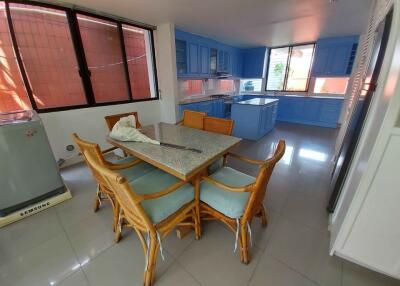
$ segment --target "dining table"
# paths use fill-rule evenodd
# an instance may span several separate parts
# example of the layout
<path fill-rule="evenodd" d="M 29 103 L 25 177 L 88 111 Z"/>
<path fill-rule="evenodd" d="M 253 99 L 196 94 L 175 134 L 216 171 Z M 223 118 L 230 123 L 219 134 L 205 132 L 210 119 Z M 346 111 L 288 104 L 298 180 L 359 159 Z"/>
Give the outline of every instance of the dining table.
<path fill-rule="evenodd" d="M 168 123 L 161 122 L 156 124 L 145 126 L 140 129 L 141 133 L 154 140 L 159 141 L 161 145 L 143 142 L 121 141 L 115 140 L 108 136 L 107 141 L 112 145 L 121 149 L 127 154 L 134 156 L 186 182 L 191 182 L 195 189 L 195 193 L 199 195 L 200 181 L 208 166 L 219 160 L 240 142 L 241 138 L 225 135 Z M 188 231 L 184 228 L 181 228 L 177 235 L 181 237 Z M 199 201 L 198 195 L 194 198 Z"/>

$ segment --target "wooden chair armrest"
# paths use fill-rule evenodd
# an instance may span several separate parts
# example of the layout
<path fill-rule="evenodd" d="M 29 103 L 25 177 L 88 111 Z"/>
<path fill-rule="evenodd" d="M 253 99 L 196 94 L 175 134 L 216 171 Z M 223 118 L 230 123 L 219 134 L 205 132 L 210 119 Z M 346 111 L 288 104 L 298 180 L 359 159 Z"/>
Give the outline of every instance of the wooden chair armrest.
<path fill-rule="evenodd" d="M 111 147 L 107 149 L 101 151 L 103 155 L 104 154 L 105 154 L 115 150 L 118 149 L 118 148 L 114 146 L 115 147 Z"/>
<path fill-rule="evenodd" d="M 229 152 L 224 156 L 230 156 L 234 158 L 250 164 L 261 165 L 265 164 L 265 161 L 252 159 L 247 158 L 240 155 Z"/>
<path fill-rule="evenodd" d="M 140 195 L 140 200 L 144 200 L 155 199 L 166 195 L 177 190 L 179 188 L 183 186 L 183 185 L 187 183 L 183 181 L 180 181 L 172 185 L 161 191 L 155 193 Z"/>
<path fill-rule="evenodd" d="M 236 192 L 247 192 L 251 191 L 251 187 L 254 183 L 249 184 L 241 187 L 235 187 L 227 185 L 209 177 L 203 177 L 202 179 L 207 182 L 214 185 L 215 186 L 223 189 L 227 191 Z"/>
<path fill-rule="evenodd" d="M 119 170 L 129 168 L 134 166 L 142 162 L 142 160 L 138 159 L 135 160 L 131 162 L 119 164 L 112 163 L 107 161 L 107 167 L 112 170 Z"/>

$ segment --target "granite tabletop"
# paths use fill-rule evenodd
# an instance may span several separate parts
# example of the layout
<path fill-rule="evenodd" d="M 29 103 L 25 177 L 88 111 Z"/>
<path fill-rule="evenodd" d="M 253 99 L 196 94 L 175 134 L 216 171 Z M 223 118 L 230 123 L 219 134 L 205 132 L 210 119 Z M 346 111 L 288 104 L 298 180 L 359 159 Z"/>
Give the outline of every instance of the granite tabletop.
<path fill-rule="evenodd" d="M 237 102 L 236 104 L 256 105 L 266 105 L 274 103 L 280 101 L 277 99 L 259 98 L 253 98 L 255 99 L 251 99 Z"/>
<path fill-rule="evenodd" d="M 240 138 L 219 134 L 167 123 L 159 123 L 141 128 L 142 133 L 151 138 L 161 142 L 184 146 L 201 150 L 203 152 L 200 153 L 147 143 L 135 142 L 123 142 L 112 139 L 108 136 L 107 141 L 113 145 L 119 147 L 129 153 L 183 180 L 189 179 L 201 169 L 212 163 L 226 153 L 231 148 L 241 141 Z"/>

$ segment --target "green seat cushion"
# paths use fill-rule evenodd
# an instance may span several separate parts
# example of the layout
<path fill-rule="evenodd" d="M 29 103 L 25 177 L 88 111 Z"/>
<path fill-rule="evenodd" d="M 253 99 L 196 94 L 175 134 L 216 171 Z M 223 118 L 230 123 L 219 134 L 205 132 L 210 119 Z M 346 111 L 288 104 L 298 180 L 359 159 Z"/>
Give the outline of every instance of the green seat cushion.
<path fill-rule="evenodd" d="M 137 179 L 146 174 L 156 169 L 155 167 L 145 162 L 142 162 L 132 167 L 120 170 L 117 170 L 118 173 L 125 177 L 128 181 L 132 181 Z M 138 158 L 132 157 L 128 157 L 126 158 L 114 161 L 112 162 L 115 164 L 124 164 L 132 162 Z"/>
<path fill-rule="evenodd" d="M 194 190 L 193 186 L 189 184 L 186 184 L 178 189 L 166 195 L 159 198 L 142 201 L 141 204 L 147 214 L 153 223 L 156 224 L 170 216 L 186 204 L 191 202 L 194 198 Z M 156 169 L 129 183 L 136 194 L 149 194 L 159 192 L 180 181 L 179 179 L 159 169 Z"/>
<path fill-rule="evenodd" d="M 243 214 L 250 194 L 247 192 L 232 192 L 218 187 L 210 183 L 204 181 L 201 183 L 200 200 L 225 215 L 231 218 L 240 218 Z M 229 167 L 222 167 L 213 174 L 210 177 L 229 186 L 236 187 L 242 187 L 255 182 L 256 179 L 253 177 L 238 171 Z"/>

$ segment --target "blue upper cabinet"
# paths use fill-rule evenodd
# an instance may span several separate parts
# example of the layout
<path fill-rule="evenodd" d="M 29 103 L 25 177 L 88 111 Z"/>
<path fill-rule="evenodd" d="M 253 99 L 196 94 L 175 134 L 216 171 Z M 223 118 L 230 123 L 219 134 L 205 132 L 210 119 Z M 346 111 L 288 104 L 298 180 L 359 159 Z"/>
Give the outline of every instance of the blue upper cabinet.
<path fill-rule="evenodd" d="M 176 39 L 176 55 L 177 71 L 178 75 L 182 75 L 187 74 L 187 46 L 186 41 Z"/>
<path fill-rule="evenodd" d="M 347 37 L 328 38 L 317 40 L 312 72 L 312 76 L 316 77 L 325 76 L 323 77 L 342 76 L 349 76 L 351 73 L 355 58 L 357 49 L 359 36 L 349 36 Z"/>
<path fill-rule="evenodd" d="M 244 49 L 242 50 L 243 60 L 243 68 L 242 77 L 247 78 L 262 78 L 263 74 L 265 58 L 267 49 L 266 47 L 258 47 L 260 48 Z"/>
<path fill-rule="evenodd" d="M 191 74 L 195 75 L 199 73 L 199 62 L 198 64 L 199 58 L 199 45 L 191 43 L 188 44 L 189 50 L 189 62 L 188 60 L 189 65 L 189 69 L 188 73 Z"/>
<path fill-rule="evenodd" d="M 205 75 L 209 74 L 210 72 L 210 52 L 209 48 L 204 46 L 200 46 L 199 49 L 199 63 L 198 61 L 199 67 L 199 73 Z"/>
<path fill-rule="evenodd" d="M 228 73 L 238 77 L 241 76 L 242 70 L 242 55 L 241 50 L 221 43 L 211 39 L 189 33 L 179 30 L 175 30 L 176 56 L 178 77 L 212 77 L 216 76 L 218 72 Z"/>

